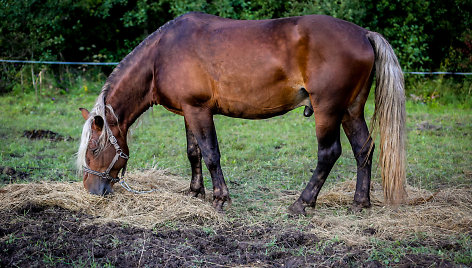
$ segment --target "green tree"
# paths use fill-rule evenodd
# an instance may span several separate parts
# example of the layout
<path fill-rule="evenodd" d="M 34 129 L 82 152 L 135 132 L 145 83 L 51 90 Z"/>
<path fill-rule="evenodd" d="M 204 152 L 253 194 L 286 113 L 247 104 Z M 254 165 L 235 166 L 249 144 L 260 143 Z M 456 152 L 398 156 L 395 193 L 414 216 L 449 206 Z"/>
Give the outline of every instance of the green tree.
<path fill-rule="evenodd" d="M 442 68 L 454 71 L 471 71 L 472 59 L 471 51 L 472 35 L 472 0 L 435 0 L 427 1 L 405 0 L 287 0 L 175 0 L 64 0 L 60 1 L 46 0 L 0 0 L 0 58 L 9 59 L 59 60 L 74 61 L 119 61 L 143 39 L 166 22 L 189 11 L 199 11 L 235 19 L 264 19 L 311 14 L 326 14 L 355 23 L 361 26 L 381 33 L 390 41 L 399 58 L 404 70 L 437 70 Z M 13 77 L 18 73 L 18 67 L 2 65 L 3 70 L 0 76 L 0 92 L 8 91 Z"/>

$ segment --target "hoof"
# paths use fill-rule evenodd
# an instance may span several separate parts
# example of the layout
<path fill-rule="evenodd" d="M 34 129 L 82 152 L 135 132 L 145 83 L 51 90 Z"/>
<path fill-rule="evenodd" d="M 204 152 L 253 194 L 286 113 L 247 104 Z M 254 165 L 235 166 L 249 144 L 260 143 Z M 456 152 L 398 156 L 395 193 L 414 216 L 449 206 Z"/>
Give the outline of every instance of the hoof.
<path fill-rule="evenodd" d="M 198 198 L 199 196 L 201 199 L 205 199 L 205 189 L 203 187 L 198 190 L 193 190 L 191 188 L 188 192 L 188 194 L 189 196 Z"/>
<path fill-rule="evenodd" d="M 232 205 L 232 201 L 231 198 L 227 197 L 222 199 L 216 198 L 214 198 L 212 205 L 215 210 L 221 213 L 225 212 L 224 211 L 223 208 L 226 202 L 226 206 L 227 208 L 231 206 Z"/>
<path fill-rule="evenodd" d="M 366 208 L 370 208 L 371 206 L 370 202 L 363 203 L 353 202 L 353 203 L 349 209 L 348 210 L 349 212 L 356 213 L 360 212 L 364 209 Z"/>
<path fill-rule="evenodd" d="M 298 201 L 297 201 L 291 205 L 288 209 L 288 213 L 293 216 L 296 216 L 301 215 L 306 216 L 305 206 Z"/>

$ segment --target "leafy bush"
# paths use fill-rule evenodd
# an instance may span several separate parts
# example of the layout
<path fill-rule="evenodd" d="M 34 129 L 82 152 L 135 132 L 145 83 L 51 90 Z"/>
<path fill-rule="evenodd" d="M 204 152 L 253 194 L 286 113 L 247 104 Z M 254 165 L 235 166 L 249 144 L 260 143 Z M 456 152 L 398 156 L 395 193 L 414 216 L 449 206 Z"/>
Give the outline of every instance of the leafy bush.
<path fill-rule="evenodd" d="M 431 105 L 449 104 L 453 104 L 456 106 L 464 108 L 472 108 L 472 77 L 453 77 L 445 75 L 440 75 L 435 77 L 425 76 L 418 76 L 406 75 L 406 94 L 409 99 L 415 102 Z"/>
<path fill-rule="evenodd" d="M 408 71 L 427 70 L 470 71 L 472 60 L 472 12 L 472 1 L 453 0 L 448 2 L 440 0 L 423 1 L 407 0 L 317 0 L 313 1 L 255 0 L 250 1 L 242 0 L 176 0 L 138 0 L 134 1 L 118 0 L 65 0 L 61 1 L 45 0 L 0 0 L 0 58 L 9 59 L 57 60 L 76 61 L 119 61 L 133 49 L 137 44 L 161 25 L 177 16 L 190 11 L 200 11 L 236 19 L 265 19 L 310 14 L 324 14 L 347 20 L 382 34 L 390 41 L 395 50 L 404 69 Z M 0 77 L 0 93 L 11 91 L 15 84 L 21 83 L 22 66 L 13 66 L 2 63 Z"/>

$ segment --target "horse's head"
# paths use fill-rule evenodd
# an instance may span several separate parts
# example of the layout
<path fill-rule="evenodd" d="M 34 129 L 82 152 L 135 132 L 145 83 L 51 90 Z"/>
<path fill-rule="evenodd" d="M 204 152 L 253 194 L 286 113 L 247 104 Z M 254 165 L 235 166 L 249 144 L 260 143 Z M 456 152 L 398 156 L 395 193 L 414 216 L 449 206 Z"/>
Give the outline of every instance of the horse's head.
<path fill-rule="evenodd" d="M 121 169 L 123 176 L 128 159 L 128 149 L 125 137 L 120 130 L 117 119 L 113 114 L 112 108 L 108 107 L 103 110 L 109 109 L 110 113 L 89 111 L 83 108 L 80 108 L 82 115 L 86 121 L 84 126 L 79 149 L 77 162 L 79 170 L 83 170 L 83 182 L 84 186 L 90 193 L 100 195 L 108 194 L 113 192 L 112 186 L 120 180 L 118 176 Z"/>

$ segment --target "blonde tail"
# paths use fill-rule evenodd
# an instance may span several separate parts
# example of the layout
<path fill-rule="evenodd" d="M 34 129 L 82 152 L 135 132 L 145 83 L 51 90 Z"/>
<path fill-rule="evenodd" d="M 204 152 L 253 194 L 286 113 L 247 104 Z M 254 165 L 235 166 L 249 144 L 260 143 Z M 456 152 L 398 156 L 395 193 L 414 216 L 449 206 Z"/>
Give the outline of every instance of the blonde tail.
<path fill-rule="evenodd" d="M 375 53 L 375 69 L 376 77 L 375 100 L 375 110 L 371 125 L 372 135 L 374 138 L 378 127 L 380 134 L 380 152 L 379 161 L 381 168 L 381 174 L 385 200 L 387 204 L 398 205 L 404 202 L 407 197 L 405 188 L 406 179 L 405 116 L 406 118 L 405 104 L 404 80 L 402 71 L 397 58 L 390 44 L 379 34 L 375 32 L 368 32 L 367 36 L 373 46 Z"/>

